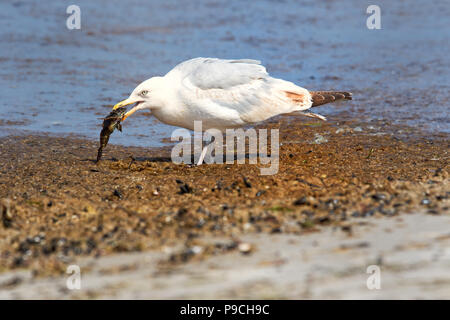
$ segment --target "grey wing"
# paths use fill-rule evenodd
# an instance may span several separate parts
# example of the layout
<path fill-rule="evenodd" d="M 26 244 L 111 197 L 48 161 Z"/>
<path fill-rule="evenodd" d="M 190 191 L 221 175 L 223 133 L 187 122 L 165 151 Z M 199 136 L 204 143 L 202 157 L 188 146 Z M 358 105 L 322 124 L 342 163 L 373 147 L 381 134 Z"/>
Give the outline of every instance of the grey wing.
<path fill-rule="evenodd" d="M 183 98 L 187 105 L 195 105 L 205 113 L 228 112 L 237 113 L 242 120 L 249 123 L 261 121 L 278 114 L 306 109 L 291 102 L 286 95 L 286 91 L 296 92 L 300 90 L 306 90 L 286 81 L 270 77 L 258 60 L 224 60 L 213 58 L 196 58 L 185 62 L 176 67 L 182 75 L 184 88 L 183 93 Z"/>
<path fill-rule="evenodd" d="M 214 58 L 197 58 L 185 62 L 179 65 L 179 70 L 184 74 L 184 78 L 196 87 L 203 90 L 214 89 L 228 89 L 237 86 L 247 84 L 255 80 L 261 80 L 268 77 L 265 67 L 260 64 L 260 61 L 247 59 L 235 60 L 226 60 Z"/>

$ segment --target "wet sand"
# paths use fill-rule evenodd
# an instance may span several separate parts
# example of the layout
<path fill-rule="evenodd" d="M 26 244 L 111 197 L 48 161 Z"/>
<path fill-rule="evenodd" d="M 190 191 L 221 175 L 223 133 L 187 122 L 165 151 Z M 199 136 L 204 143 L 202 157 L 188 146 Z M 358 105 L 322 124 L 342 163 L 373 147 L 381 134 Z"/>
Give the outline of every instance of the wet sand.
<path fill-rule="evenodd" d="M 8 136 L 0 142 L 1 175 L 0 180 L 1 217 L 0 236 L 0 269 L 3 273 L 29 271 L 34 279 L 45 279 L 49 276 L 63 276 L 67 266 L 87 257 L 100 258 L 117 254 L 143 252 L 158 253 L 152 271 L 176 273 L 180 266 L 211 261 L 236 253 L 251 255 L 255 252 L 264 252 L 265 242 L 280 236 L 288 236 L 299 241 L 297 248 L 302 249 L 302 236 L 337 228 L 352 238 L 354 227 L 362 219 L 369 223 L 386 216 L 395 233 L 395 219 L 413 213 L 430 216 L 449 216 L 449 171 L 448 162 L 449 138 L 447 134 L 424 135 L 415 128 L 399 127 L 383 122 L 360 123 L 356 122 L 337 122 L 335 118 L 326 123 L 282 117 L 266 125 L 280 129 L 280 165 L 278 174 L 271 176 L 259 176 L 259 165 L 175 165 L 170 160 L 170 147 L 149 149 L 108 145 L 104 153 L 104 160 L 95 165 L 98 142 L 68 138 L 36 136 Z M 283 256 L 284 245 L 275 249 Z M 2 291 L 9 286 L 8 282 L 0 285 Z"/>
<path fill-rule="evenodd" d="M 178 248 L 144 252 L 122 253 L 100 257 L 81 257 L 76 260 L 82 271 L 80 290 L 68 290 L 66 283 L 68 275 L 35 278 L 30 270 L 7 271 L 0 274 L 0 299 L 7 299 L 108 299 L 331 299 L 447 299 L 450 295 L 450 276 L 448 272 L 450 265 L 450 237 L 448 231 L 449 215 L 430 215 L 418 213 L 395 217 L 357 218 L 353 219 L 350 235 L 347 228 L 320 227 L 320 232 L 305 233 L 301 237 L 290 234 L 246 234 L 239 237 L 240 241 L 255 247 L 250 254 L 237 250 L 178 265 L 168 269 L 160 268 L 159 262 L 170 257 Z M 370 275 L 366 269 L 373 264 L 380 268 L 380 289 L 368 289 L 366 283 Z M 231 240 L 216 238 L 209 240 L 217 245 L 229 245 Z"/>

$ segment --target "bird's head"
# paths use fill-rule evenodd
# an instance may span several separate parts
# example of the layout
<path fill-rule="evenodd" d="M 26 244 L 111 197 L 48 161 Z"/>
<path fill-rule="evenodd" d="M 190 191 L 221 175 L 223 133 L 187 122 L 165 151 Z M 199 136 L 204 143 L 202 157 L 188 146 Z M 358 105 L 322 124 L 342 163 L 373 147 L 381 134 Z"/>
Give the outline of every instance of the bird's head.
<path fill-rule="evenodd" d="M 163 91 L 164 93 L 163 77 L 153 77 L 139 84 L 133 91 L 128 98 L 116 104 L 112 110 L 129 105 L 135 104 L 133 108 L 128 111 L 123 117 L 122 121 L 128 117 L 135 112 L 142 109 L 151 109 L 149 110 L 160 108 L 162 107 L 164 103 L 161 98 Z"/>

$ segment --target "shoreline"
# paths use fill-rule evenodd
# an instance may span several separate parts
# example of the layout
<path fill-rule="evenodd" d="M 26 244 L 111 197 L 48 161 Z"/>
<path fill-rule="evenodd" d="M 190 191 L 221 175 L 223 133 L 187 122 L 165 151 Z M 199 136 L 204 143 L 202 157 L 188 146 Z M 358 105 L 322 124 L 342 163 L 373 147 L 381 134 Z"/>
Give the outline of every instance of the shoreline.
<path fill-rule="evenodd" d="M 292 131 L 287 129 L 290 126 L 305 128 L 309 126 L 329 126 L 338 130 L 341 125 L 345 127 L 344 131 L 350 132 L 351 127 L 357 127 L 361 126 L 366 127 L 371 134 L 388 135 L 393 135 L 404 138 L 421 138 L 429 140 L 444 139 L 450 139 L 450 132 L 446 131 L 440 131 L 433 127 L 414 127 L 404 123 L 398 123 L 385 119 L 368 119 L 366 116 L 359 120 L 355 120 L 354 113 L 341 107 L 337 113 L 327 116 L 326 122 L 301 116 L 280 115 L 267 120 L 255 125 L 250 125 L 242 128 L 279 128 L 281 133 L 285 130 L 288 134 Z M 91 141 L 98 144 L 98 135 L 94 137 L 79 133 L 70 132 L 60 133 L 52 131 L 34 131 L 30 129 L 26 129 L 10 127 L 6 124 L 0 122 L 1 133 L 0 138 L 32 136 L 50 138 L 64 138 L 80 140 Z M 131 141 L 131 145 L 123 142 L 119 142 L 124 138 L 127 138 L 130 128 L 123 124 L 123 132 L 116 132 L 112 134 L 108 146 L 113 145 L 119 147 L 132 148 L 153 149 L 157 150 L 172 147 L 177 141 L 172 142 L 169 135 L 160 139 L 156 142 L 148 137 L 149 144 L 145 145 L 141 142 Z M 144 113 L 139 116 L 147 121 L 148 129 L 150 131 L 155 122 L 160 123 L 149 113 Z M 102 121 L 100 119 L 96 127 L 99 134 L 102 128 Z M 120 141 L 114 139 L 117 135 L 122 135 Z M 180 127 L 168 126 L 174 130 Z M 130 140 L 137 137 L 129 136 Z M 185 129 L 192 133 L 193 131 Z"/>

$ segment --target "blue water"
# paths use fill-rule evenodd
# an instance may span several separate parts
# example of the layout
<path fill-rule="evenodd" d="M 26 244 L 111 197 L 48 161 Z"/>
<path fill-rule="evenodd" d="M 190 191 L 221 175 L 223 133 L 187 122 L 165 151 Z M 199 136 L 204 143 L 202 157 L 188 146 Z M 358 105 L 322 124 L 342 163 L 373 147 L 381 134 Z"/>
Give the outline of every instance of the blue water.
<path fill-rule="evenodd" d="M 112 105 L 125 98 L 139 82 L 152 76 L 164 74 L 181 61 L 198 56 L 228 58 L 249 58 L 262 60 L 271 75 L 289 80 L 311 90 L 343 89 L 354 92 L 355 101 L 335 106 L 324 106 L 314 110 L 337 122 L 341 117 L 367 120 L 382 119 L 395 123 L 417 126 L 432 132 L 450 132 L 450 58 L 450 5 L 449 1 L 375 1 L 381 8 L 381 30 L 368 30 L 366 26 L 366 9 L 373 1 L 165 1 L 78 0 L 73 2 L 81 7 L 81 30 L 67 30 L 66 25 L 66 7 L 72 2 L 60 1 L 1 1 L 0 6 L 0 108 L 4 116 L 0 122 L 3 134 L 22 131 L 83 136 L 97 141 L 103 115 L 109 112 Z M 143 113 L 134 115 L 124 123 L 124 132 L 112 135 L 110 143 L 147 146 L 162 145 L 174 128 L 163 124 Z"/>

